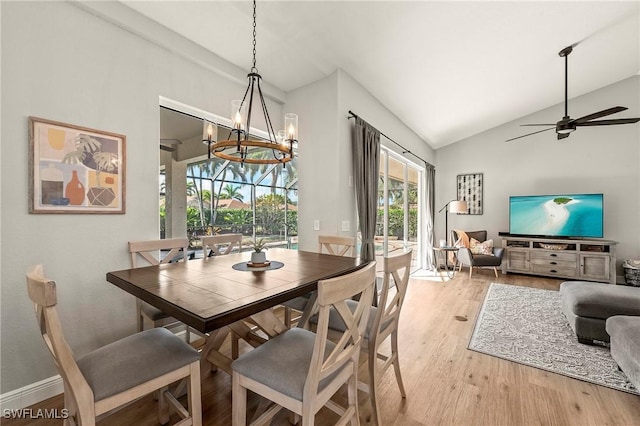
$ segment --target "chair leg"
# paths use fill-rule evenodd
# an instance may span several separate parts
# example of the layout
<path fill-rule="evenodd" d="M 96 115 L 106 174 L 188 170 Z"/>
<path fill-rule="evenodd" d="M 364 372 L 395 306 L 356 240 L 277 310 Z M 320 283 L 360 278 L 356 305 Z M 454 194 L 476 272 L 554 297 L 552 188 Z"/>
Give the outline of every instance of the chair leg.
<path fill-rule="evenodd" d="M 286 306 L 284 306 L 284 321 L 285 325 L 287 328 L 291 328 L 291 308 Z"/>
<path fill-rule="evenodd" d="M 379 405 L 377 395 L 378 378 L 377 359 L 378 357 L 377 348 L 369 342 L 370 344 L 368 352 L 369 387 L 369 396 L 371 404 L 371 421 L 373 425 L 379 425 Z"/>
<path fill-rule="evenodd" d="M 137 325 L 137 331 L 140 332 L 144 330 L 144 320 L 141 309 L 141 302 L 138 298 L 136 301 Z"/>
<path fill-rule="evenodd" d="M 170 419 L 170 412 L 169 405 L 167 401 L 164 393 L 169 391 L 167 386 L 161 388 L 157 391 L 158 397 L 158 421 L 162 426 L 168 423 Z"/>
<path fill-rule="evenodd" d="M 240 376 L 235 372 L 232 377 L 232 426 L 246 426 L 247 389 L 240 385 Z"/>
<path fill-rule="evenodd" d="M 394 361 L 393 361 L 396 378 L 399 388 L 401 394 L 403 398 L 406 398 L 406 394 L 401 375 L 399 361 L 398 346 L 397 335 L 397 330 L 392 333 L 391 337 L 392 353 L 393 358 L 394 356 Z"/>
<path fill-rule="evenodd" d="M 473 267 L 471 264 L 469 267 L 469 278 L 471 278 L 472 277 Z"/>
<path fill-rule="evenodd" d="M 493 270 L 494 268 L 495 277 L 498 278 L 497 266 L 496 268 L 494 265 Z"/>
<path fill-rule="evenodd" d="M 348 402 L 349 406 L 347 409 L 353 406 L 354 410 L 353 416 L 352 414 L 350 421 L 351 426 L 359 426 L 360 424 L 359 419 L 358 398 L 357 370 L 358 366 L 354 359 L 354 362 L 351 368 L 353 369 L 352 374 L 349 379 L 347 384 L 348 388 Z"/>
<path fill-rule="evenodd" d="M 202 426 L 202 411 L 201 392 L 200 361 L 197 361 L 191 364 L 191 373 L 189 378 L 188 397 L 188 408 L 191 415 L 193 426 Z"/>

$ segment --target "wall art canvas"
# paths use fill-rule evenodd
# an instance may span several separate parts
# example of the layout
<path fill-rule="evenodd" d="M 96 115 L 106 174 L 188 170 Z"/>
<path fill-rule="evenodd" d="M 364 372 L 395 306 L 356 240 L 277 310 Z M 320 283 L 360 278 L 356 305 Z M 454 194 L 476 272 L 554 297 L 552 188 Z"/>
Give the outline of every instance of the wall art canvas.
<path fill-rule="evenodd" d="M 457 175 L 457 199 L 466 201 L 468 206 L 467 213 L 461 213 L 459 214 L 479 215 L 483 215 L 483 189 L 484 185 L 483 178 L 483 173 L 473 173 L 469 174 Z"/>
<path fill-rule="evenodd" d="M 120 214 L 125 213 L 125 177 L 126 163 L 125 159 L 126 137 L 122 135 L 29 116 L 29 176 L 30 182 L 29 213 Z"/>

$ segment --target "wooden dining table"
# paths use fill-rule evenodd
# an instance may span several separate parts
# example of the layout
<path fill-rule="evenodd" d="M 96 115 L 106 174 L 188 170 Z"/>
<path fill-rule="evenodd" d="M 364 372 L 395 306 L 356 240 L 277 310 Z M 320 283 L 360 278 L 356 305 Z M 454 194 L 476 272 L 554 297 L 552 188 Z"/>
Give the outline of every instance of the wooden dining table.
<path fill-rule="evenodd" d="M 255 325 L 270 338 L 286 330 L 285 324 L 269 309 L 286 301 L 316 290 L 318 281 L 354 272 L 367 264 L 359 259 L 311 252 L 275 248 L 267 251 L 267 260 L 283 263 L 281 268 L 269 270 L 259 268 L 241 267 L 250 260 L 250 251 L 173 263 L 108 272 L 106 276 L 107 281 L 168 314 L 192 328 L 206 334 L 206 342 L 202 351 L 203 366 L 202 370 L 204 376 L 215 366 L 231 373 L 231 359 L 218 351 L 230 331 L 255 347 L 266 340 L 254 332 L 250 325 Z"/>

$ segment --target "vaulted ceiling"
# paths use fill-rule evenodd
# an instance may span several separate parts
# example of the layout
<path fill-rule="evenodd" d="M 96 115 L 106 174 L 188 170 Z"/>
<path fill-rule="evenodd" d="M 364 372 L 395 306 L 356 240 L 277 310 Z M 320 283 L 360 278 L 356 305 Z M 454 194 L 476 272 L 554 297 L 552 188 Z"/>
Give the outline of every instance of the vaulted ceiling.
<path fill-rule="evenodd" d="M 638 74 L 640 70 L 640 2 L 472 1 L 257 1 L 257 66 L 265 81 L 286 92 L 323 78 L 338 69 L 344 70 L 358 81 L 396 116 L 435 149 L 564 101 L 564 60 L 557 55 L 563 47 L 578 43 L 569 61 L 569 98 L 574 97 Z M 246 1 L 123 1 L 125 5 L 248 71 L 251 66 L 252 4 Z M 581 116 L 581 111 L 570 111 L 573 117 Z"/>

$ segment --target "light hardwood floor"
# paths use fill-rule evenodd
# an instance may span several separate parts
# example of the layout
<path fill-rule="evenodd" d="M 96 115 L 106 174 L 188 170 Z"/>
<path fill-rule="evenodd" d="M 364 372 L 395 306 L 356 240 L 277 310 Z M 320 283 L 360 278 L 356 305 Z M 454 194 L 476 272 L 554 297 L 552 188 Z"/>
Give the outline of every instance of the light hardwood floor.
<path fill-rule="evenodd" d="M 406 401 L 401 398 L 392 371 L 387 371 L 380 386 L 381 418 L 385 426 L 439 425 L 640 425 L 640 397 L 573 379 L 467 350 L 467 346 L 477 313 L 490 282 L 495 282 L 557 290 L 561 280 L 510 274 L 495 278 L 492 270 L 478 270 L 470 280 L 465 270 L 449 282 L 440 282 L 411 279 L 400 321 L 399 350 L 401 367 L 407 395 Z M 217 372 L 203 382 L 202 397 L 204 425 L 214 426 L 231 424 L 231 382 L 228 374 Z M 99 425 L 157 425 L 155 401 L 148 396 L 105 419 Z M 370 406 L 366 394 L 359 393 L 361 424 L 369 423 Z M 317 425 L 332 425 L 338 417 L 324 408 L 316 417 Z M 34 408 L 62 408 L 61 396 L 40 403 Z M 4 426 L 18 426 L 34 424 L 24 420 L 2 420 Z M 37 426 L 60 425 L 60 420 L 37 420 Z M 289 425 L 287 415 L 279 415 L 272 424 Z M 255 395 L 250 395 L 248 409 L 254 409 L 258 402 Z M 366 366 L 360 369 L 362 379 L 366 379 Z M 347 395 L 340 395 L 335 399 L 339 402 Z M 170 425 L 179 419 L 173 416 Z"/>

